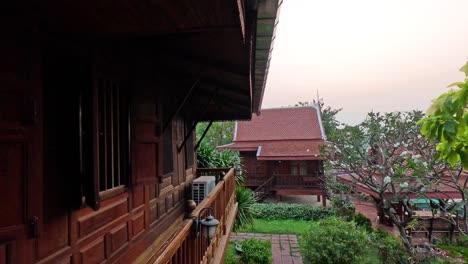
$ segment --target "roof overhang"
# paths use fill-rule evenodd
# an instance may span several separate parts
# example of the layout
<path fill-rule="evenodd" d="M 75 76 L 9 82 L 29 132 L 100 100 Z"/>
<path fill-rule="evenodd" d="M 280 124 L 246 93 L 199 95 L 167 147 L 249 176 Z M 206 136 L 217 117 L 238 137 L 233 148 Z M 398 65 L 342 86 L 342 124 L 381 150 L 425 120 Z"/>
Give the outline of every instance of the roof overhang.
<path fill-rule="evenodd" d="M 197 1 L 193 0 L 175 1 L 128 1 L 124 0 L 106 1 L 60 1 L 52 0 L 38 1 L 19 0 L 0 5 L 4 13 L 13 15 L 0 17 L 5 32 L 15 34 L 26 28 L 40 31 L 44 29 L 45 34 L 76 42 L 81 47 L 89 47 L 90 55 L 101 49 L 127 58 L 135 63 L 143 64 L 136 59 L 146 60 L 139 73 L 144 71 L 149 77 L 173 74 L 174 83 L 167 87 L 180 90 L 174 100 L 174 105 L 184 100 L 185 93 L 197 79 L 199 84 L 195 91 L 196 96 L 187 101 L 190 106 L 185 115 L 192 115 L 194 108 L 203 109 L 203 114 L 197 113 L 193 118 L 200 121 L 219 120 L 250 120 L 252 113 L 258 113 L 260 108 L 266 81 L 281 0 L 211 0 Z"/>
<path fill-rule="evenodd" d="M 254 60 L 255 60 L 253 74 L 254 74 L 252 96 L 253 100 L 252 105 L 253 112 L 259 115 L 262 103 L 265 88 L 268 74 L 276 31 L 281 5 L 284 0 L 260 0 L 258 4 L 258 11 L 257 15 Z"/>

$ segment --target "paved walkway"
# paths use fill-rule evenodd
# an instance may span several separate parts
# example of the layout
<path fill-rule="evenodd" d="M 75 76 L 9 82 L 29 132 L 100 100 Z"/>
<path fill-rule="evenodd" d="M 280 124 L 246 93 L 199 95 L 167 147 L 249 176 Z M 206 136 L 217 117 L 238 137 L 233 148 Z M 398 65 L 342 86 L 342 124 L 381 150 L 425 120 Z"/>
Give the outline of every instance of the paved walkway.
<path fill-rule="evenodd" d="M 297 236 L 292 234 L 284 234 L 280 235 L 272 234 L 246 233 L 232 233 L 230 240 L 233 241 L 242 241 L 245 239 L 253 238 L 254 237 L 258 239 L 270 240 L 272 244 L 272 252 L 273 264 L 303 264 L 302 258 L 300 252 L 299 245 L 297 240 Z"/>

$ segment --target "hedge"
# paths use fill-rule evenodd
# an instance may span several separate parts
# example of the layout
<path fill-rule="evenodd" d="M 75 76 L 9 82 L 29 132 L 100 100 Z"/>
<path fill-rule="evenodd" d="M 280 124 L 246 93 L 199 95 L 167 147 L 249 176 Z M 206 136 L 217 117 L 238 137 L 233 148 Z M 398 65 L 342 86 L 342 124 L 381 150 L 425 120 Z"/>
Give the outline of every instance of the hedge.
<path fill-rule="evenodd" d="M 297 204 L 290 204 L 280 203 L 276 204 L 270 203 L 258 203 L 253 205 L 252 209 L 254 217 L 255 218 L 274 220 L 304 220 L 308 221 L 311 220 L 315 221 L 329 217 L 337 215 L 336 209 L 332 208 L 314 207 L 309 205 Z"/>

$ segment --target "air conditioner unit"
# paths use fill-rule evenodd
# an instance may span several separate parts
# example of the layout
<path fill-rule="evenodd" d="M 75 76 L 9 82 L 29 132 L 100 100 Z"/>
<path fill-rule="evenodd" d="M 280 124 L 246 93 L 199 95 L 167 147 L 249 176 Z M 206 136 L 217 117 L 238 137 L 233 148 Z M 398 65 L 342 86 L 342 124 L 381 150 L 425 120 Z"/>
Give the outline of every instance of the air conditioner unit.
<path fill-rule="evenodd" d="M 192 184 L 192 199 L 195 201 L 197 205 L 207 196 L 214 190 L 216 184 L 215 183 L 215 176 L 201 176 L 193 181 Z"/>

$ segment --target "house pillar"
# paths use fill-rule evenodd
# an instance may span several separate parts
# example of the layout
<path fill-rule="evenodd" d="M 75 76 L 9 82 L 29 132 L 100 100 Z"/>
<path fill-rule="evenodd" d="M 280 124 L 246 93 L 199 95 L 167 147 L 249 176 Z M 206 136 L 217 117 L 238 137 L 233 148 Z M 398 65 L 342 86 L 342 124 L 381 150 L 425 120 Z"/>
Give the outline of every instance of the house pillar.
<path fill-rule="evenodd" d="M 320 202 L 320 195 L 317 195 L 317 202 Z"/>
<path fill-rule="evenodd" d="M 326 195 L 322 195 L 322 203 L 323 207 L 326 207 Z"/>

